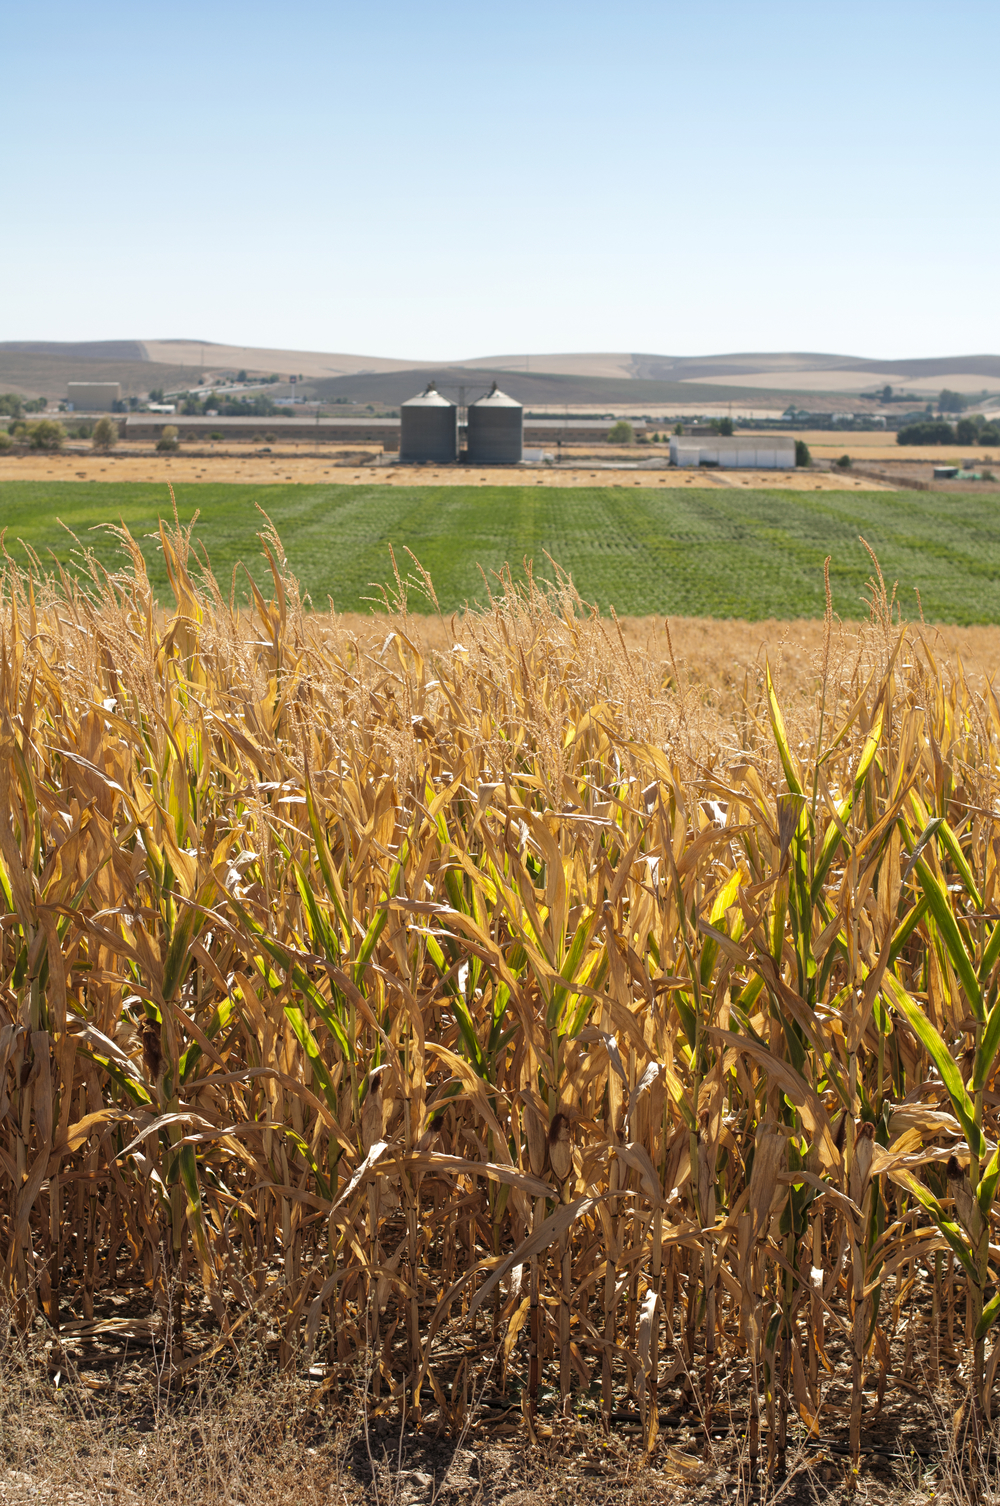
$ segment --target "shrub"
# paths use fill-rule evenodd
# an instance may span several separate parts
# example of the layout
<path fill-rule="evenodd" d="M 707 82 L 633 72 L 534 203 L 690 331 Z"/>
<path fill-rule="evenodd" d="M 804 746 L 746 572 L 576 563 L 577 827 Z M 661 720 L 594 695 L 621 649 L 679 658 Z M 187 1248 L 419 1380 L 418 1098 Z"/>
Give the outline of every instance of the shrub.
<path fill-rule="evenodd" d="M 812 463 L 810 450 L 804 440 L 799 439 L 795 441 L 795 463 L 796 467 L 810 467 Z"/>
<path fill-rule="evenodd" d="M 177 427 L 173 425 L 166 425 L 156 446 L 157 451 L 176 451 L 179 447 L 179 432 Z"/>
<path fill-rule="evenodd" d="M 212 441 L 221 441 L 224 437 L 221 431 L 211 431 L 208 438 Z"/>
<path fill-rule="evenodd" d="M 61 423 L 55 420 L 43 419 L 28 427 L 28 435 L 31 448 L 42 451 L 55 451 L 60 449 L 66 437 L 66 433 Z"/>
<path fill-rule="evenodd" d="M 109 416 L 105 415 L 98 419 L 93 429 L 92 440 L 93 447 L 106 452 L 117 443 L 119 438 L 118 428 L 114 421 Z"/>
<path fill-rule="evenodd" d="M 13 441 L 10 436 L 6 431 L 0 430 L 0 454 L 7 452 L 13 447 Z"/>
<path fill-rule="evenodd" d="M 851 468 L 852 462 L 850 455 L 844 453 L 835 463 L 840 470 L 847 470 Z"/>
<path fill-rule="evenodd" d="M 956 437 L 955 431 L 950 424 L 942 420 L 931 419 L 909 425 L 899 430 L 897 434 L 897 445 L 932 445 L 953 443 Z"/>
<path fill-rule="evenodd" d="M 627 420 L 619 420 L 613 425 L 608 434 L 607 442 L 617 444 L 632 444 L 635 439 L 633 426 Z"/>

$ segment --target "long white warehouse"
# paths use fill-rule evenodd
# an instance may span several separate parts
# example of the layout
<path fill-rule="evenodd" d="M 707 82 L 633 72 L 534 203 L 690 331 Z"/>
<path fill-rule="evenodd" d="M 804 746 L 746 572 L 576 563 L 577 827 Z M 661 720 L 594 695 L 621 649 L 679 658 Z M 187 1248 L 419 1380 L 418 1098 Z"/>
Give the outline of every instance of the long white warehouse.
<path fill-rule="evenodd" d="M 795 465 L 795 445 L 793 439 L 781 436 L 763 434 L 732 437 L 708 437 L 680 436 L 672 437 L 670 443 L 670 460 L 672 465 L 683 467 L 709 466 L 723 468 L 776 469 L 793 469 Z"/>

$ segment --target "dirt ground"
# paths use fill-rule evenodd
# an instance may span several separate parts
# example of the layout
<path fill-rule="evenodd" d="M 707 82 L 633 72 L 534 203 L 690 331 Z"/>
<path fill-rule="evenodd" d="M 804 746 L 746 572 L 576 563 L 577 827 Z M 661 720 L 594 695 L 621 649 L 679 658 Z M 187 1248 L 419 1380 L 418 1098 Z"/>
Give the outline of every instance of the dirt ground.
<path fill-rule="evenodd" d="M 692 471 L 676 469 L 633 469 L 634 463 L 667 457 L 649 454 L 646 448 L 610 452 L 608 459 L 623 461 L 623 469 L 609 469 L 605 459 L 596 467 L 592 460 L 563 460 L 560 464 L 486 468 L 462 465 L 434 467 L 397 464 L 376 446 L 332 446 L 321 454 L 306 441 L 273 446 L 267 454 L 255 448 L 226 444 L 168 455 L 124 445 L 105 455 L 88 448 L 53 454 L 0 455 L 0 480 L 106 481 L 195 483 L 303 484 L 364 482 L 389 485 L 592 486 L 701 487 L 708 486 L 811 490 L 884 489 L 879 483 L 847 475 L 817 471 Z"/>
<path fill-rule="evenodd" d="M 658 1391 L 659 1436 L 645 1454 L 639 1413 L 619 1374 L 609 1425 L 603 1427 L 595 1397 L 575 1390 L 568 1414 L 560 1415 L 555 1394 L 544 1386 L 534 1424 L 523 1415 L 518 1399 L 527 1354 L 522 1340 L 503 1383 L 494 1346 L 482 1337 L 469 1348 L 463 1320 L 440 1336 L 436 1345 L 469 1357 L 460 1391 L 453 1385 L 448 1423 L 428 1391 L 420 1415 L 403 1418 L 391 1398 L 374 1396 L 364 1354 L 331 1366 L 320 1352 L 293 1354 L 283 1374 L 277 1367 L 278 1338 L 265 1317 L 245 1330 L 238 1348 L 173 1374 L 165 1363 L 158 1318 L 144 1316 L 149 1294 L 123 1292 L 112 1304 L 119 1315 L 65 1323 L 59 1335 L 39 1322 L 22 1338 L 6 1326 L 0 1347 L 0 1504 L 14 1506 L 43 1501 L 66 1506 L 322 1506 L 688 1506 L 831 1506 L 849 1501 L 867 1506 L 986 1506 L 997 1501 L 998 1463 L 986 1447 L 973 1460 L 982 1477 L 978 1497 L 967 1490 L 966 1460 L 956 1454 L 948 1430 L 964 1389 L 960 1355 L 943 1345 L 940 1375 L 928 1378 L 895 1341 L 887 1375 L 871 1377 L 859 1474 L 854 1475 L 844 1443 L 850 1368 L 845 1344 L 831 1335 L 819 1438 L 792 1417 L 786 1459 L 771 1478 L 750 1479 L 746 1439 L 749 1369 L 738 1357 L 718 1366 L 709 1415 L 702 1390 L 704 1356 L 699 1352 L 689 1373 L 670 1342 Z M 186 1332 L 199 1351 L 214 1334 L 198 1323 Z"/>

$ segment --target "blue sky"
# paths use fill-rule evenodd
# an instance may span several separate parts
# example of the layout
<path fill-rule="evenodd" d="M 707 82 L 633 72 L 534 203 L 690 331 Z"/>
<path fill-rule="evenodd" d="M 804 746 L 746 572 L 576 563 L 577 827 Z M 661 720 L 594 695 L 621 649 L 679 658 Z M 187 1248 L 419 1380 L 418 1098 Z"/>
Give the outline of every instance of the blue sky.
<path fill-rule="evenodd" d="M 19 6 L 0 0 L 0 339 L 183 338 L 433 359 L 527 351 L 622 350 L 685 354 L 743 350 L 832 350 L 883 357 L 1000 351 L 1000 201 L 996 195 L 1000 5 L 974 0 L 846 3 L 570 4 L 560 0 L 365 5 L 232 3 Z"/>

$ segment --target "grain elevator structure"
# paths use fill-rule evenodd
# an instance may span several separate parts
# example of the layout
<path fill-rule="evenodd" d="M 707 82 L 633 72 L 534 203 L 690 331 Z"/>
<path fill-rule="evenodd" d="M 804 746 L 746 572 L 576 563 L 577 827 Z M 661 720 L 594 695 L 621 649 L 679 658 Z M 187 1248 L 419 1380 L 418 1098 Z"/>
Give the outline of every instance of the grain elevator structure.
<path fill-rule="evenodd" d="M 467 463 L 478 465 L 521 464 L 523 456 L 523 406 L 498 389 L 495 381 L 490 392 L 469 405 L 467 425 Z"/>
<path fill-rule="evenodd" d="M 401 461 L 445 463 L 455 462 L 458 457 L 458 407 L 437 391 L 435 383 L 431 380 L 424 392 L 404 402 L 400 409 L 400 446 L 399 457 Z"/>

